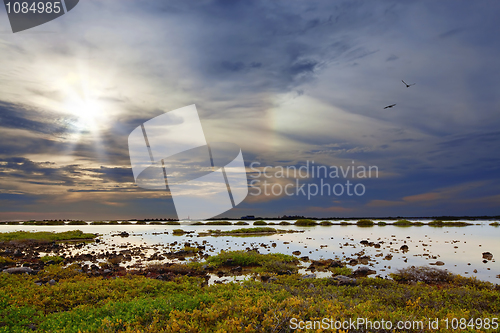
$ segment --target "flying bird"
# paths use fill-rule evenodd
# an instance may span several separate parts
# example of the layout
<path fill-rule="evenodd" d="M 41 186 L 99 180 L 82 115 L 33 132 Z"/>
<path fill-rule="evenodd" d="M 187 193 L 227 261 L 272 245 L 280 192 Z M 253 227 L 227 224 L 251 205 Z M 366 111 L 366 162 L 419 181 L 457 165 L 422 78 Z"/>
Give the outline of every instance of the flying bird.
<path fill-rule="evenodd" d="M 389 105 L 383 108 L 386 109 L 391 108 L 395 106 L 397 104 L 391 104 L 393 105 Z"/>
<path fill-rule="evenodd" d="M 401 80 L 406 86 L 408 88 L 411 86 L 415 85 L 415 83 L 411 84 L 407 84 L 404 80 Z"/>

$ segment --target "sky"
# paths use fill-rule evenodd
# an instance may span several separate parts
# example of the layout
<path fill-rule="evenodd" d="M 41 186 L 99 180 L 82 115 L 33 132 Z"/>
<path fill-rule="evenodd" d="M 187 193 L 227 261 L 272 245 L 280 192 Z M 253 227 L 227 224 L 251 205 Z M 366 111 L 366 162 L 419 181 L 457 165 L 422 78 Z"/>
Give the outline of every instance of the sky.
<path fill-rule="evenodd" d="M 135 183 L 129 155 L 128 135 L 147 120 L 195 103 L 207 142 L 228 142 L 240 146 L 246 168 L 250 192 L 244 201 L 220 216 L 238 218 L 245 215 L 266 216 L 299 215 L 321 217 L 479 215 L 500 215 L 500 42 L 499 1 L 390 1 L 159 1 L 82 0 L 71 12 L 35 28 L 13 34 L 4 7 L 0 11 L 0 220 L 176 218 L 175 206 L 168 191 L 142 189 Z M 329 169 L 328 175 L 312 175 L 312 170 L 320 165 Z M 372 176 L 341 172 L 371 168 Z M 309 170 L 305 175 L 279 172 L 301 168 Z M 324 183 L 337 190 L 328 194 Z"/>

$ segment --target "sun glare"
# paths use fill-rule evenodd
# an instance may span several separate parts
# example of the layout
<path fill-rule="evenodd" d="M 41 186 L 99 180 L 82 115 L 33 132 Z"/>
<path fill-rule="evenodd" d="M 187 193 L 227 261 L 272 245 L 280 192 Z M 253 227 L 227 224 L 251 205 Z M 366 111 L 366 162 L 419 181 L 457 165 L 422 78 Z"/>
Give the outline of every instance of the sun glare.
<path fill-rule="evenodd" d="M 96 100 L 88 99 L 75 99 L 68 102 L 66 107 L 70 114 L 76 118 L 76 122 L 74 124 L 75 127 L 81 131 L 88 131 L 93 132 L 97 131 L 99 127 L 101 127 L 104 120 L 104 115 L 103 110 L 101 106 Z"/>

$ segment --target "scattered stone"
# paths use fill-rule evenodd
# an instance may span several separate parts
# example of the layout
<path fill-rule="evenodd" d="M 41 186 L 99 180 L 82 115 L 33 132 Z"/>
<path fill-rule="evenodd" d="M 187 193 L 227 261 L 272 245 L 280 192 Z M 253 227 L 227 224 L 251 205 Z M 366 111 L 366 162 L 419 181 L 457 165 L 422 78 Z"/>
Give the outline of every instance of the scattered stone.
<path fill-rule="evenodd" d="M 56 282 L 54 279 L 52 279 L 48 281 L 48 284 L 53 286 L 54 284 L 55 286 Z"/>
<path fill-rule="evenodd" d="M 298 256 L 302 253 L 299 251 L 293 251 L 292 254 L 296 256 Z"/>
<path fill-rule="evenodd" d="M 402 245 L 400 248 L 401 251 L 405 252 L 409 251 L 409 247 L 406 245 Z"/>
<path fill-rule="evenodd" d="M 357 280 L 355 278 L 351 278 L 343 275 L 337 275 L 332 278 L 332 280 L 336 282 L 338 286 L 347 285 L 355 285 L 357 284 Z"/>
<path fill-rule="evenodd" d="M 445 265 L 445 263 L 441 261 L 437 261 L 434 263 L 430 263 L 430 265 L 434 265 L 441 266 Z"/>
<path fill-rule="evenodd" d="M 375 274 L 376 272 L 377 271 L 373 270 L 366 266 L 362 266 L 364 267 L 359 267 L 357 270 L 352 273 L 352 276 L 357 277 L 365 277 L 372 274 Z"/>
<path fill-rule="evenodd" d="M 2 271 L 11 274 L 25 274 L 23 273 L 29 274 L 33 274 L 34 272 L 31 268 L 27 267 L 14 267 L 10 268 L 7 268 Z"/>
<path fill-rule="evenodd" d="M 309 274 L 301 277 L 303 278 L 301 279 L 312 279 L 316 278 L 316 274 Z"/>
<path fill-rule="evenodd" d="M 493 259 L 493 255 L 489 252 L 486 252 L 482 253 L 482 258 L 487 260 L 491 260 Z"/>

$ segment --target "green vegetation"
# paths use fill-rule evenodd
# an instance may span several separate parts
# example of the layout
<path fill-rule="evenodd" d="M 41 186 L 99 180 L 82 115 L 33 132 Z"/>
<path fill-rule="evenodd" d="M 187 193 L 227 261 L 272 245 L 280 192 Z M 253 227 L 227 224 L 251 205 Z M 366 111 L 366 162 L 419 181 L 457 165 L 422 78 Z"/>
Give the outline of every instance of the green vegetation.
<path fill-rule="evenodd" d="M 412 226 L 414 223 L 405 219 L 401 219 L 403 220 L 399 220 L 393 223 L 393 225 L 398 226 Z"/>
<path fill-rule="evenodd" d="M 87 225 L 87 222 L 83 221 L 70 221 L 69 220 L 68 225 Z"/>
<path fill-rule="evenodd" d="M 62 263 L 65 260 L 62 257 L 58 256 L 43 256 L 45 257 L 41 257 L 40 260 L 45 263 L 52 261 L 56 264 Z"/>
<path fill-rule="evenodd" d="M 294 224 L 294 225 L 299 226 L 316 226 L 317 224 L 317 222 L 313 220 L 307 219 L 298 219 Z"/>
<path fill-rule="evenodd" d="M 132 223 L 130 221 L 126 220 L 122 221 L 119 223 L 122 225 L 132 225 Z"/>
<path fill-rule="evenodd" d="M 459 221 L 446 221 L 436 220 L 428 223 L 429 226 L 438 227 L 461 227 L 466 226 L 473 225 L 472 223 Z"/>
<path fill-rule="evenodd" d="M 181 235 L 185 234 L 185 231 L 182 229 L 175 229 L 172 231 L 173 235 Z"/>
<path fill-rule="evenodd" d="M 348 276 L 352 274 L 352 269 L 348 267 L 332 267 L 334 268 L 330 268 L 330 270 L 333 274 L 334 275 L 341 275 Z"/>
<path fill-rule="evenodd" d="M 496 222 L 493 222 L 488 225 L 493 226 L 497 227 L 500 226 L 500 224 L 497 220 Z"/>
<path fill-rule="evenodd" d="M 147 224 L 146 221 L 143 220 L 139 220 L 135 223 L 138 225 L 146 225 Z"/>
<path fill-rule="evenodd" d="M 48 221 L 27 221 L 22 224 L 27 225 L 34 225 L 45 226 L 49 225 L 52 226 L 61 225 L 65 225 L 64 221 L 61 221 L 52 220 Z"/>
<path fill-rule="evenodd" d="M 209 230 L 213 233 L 226 234 L 235 234 L 256 233 L 277 233 L 278 231 L 277 229 L 269 227 L 255 227 L 251 228 L 243 228 L 231 230 L 222 231 L 218 230 Z"/>
<path fill-rule="evenodd" d="M 379 221 L 377 224 L 377 225 L 381 226 L 385 226 L 388 224 L 384 221 Z"/>
<path fill-rule="evenodd" d="M 180 225 L 180 222 L 176 221 L 168 221 L 164 224 L 167 225 Z"/>
<path fill-rule="evenodd" d="M 279 225 L 291 225 L 291 223 L 287 221 L 283 221 L 279 222 Z"/>
<path fill-rule="evenodd" d="M 192 225 L 204 225 L 204 223 L 199 221 L 192 223 Z"/>
<path fill-rule="evenodd" d="M 209 221 L 204 224 L 208 225 L 232 225 L 232 223 L 228 221 Z"/>
<path fill-rule="evenodd" d="M 84 233 L 80 230 L 72 230 L 74 231 L 56 232 L 36 232 L 18 231 L 14 232 L 0 233 L 0 241 L 12 241 L 27 240 L 50 241 L 59 241 L 79 239 L 92 239 L 96 237 L 96 235 L 91 233 Z"/>
<path fill-rule="evenodd" d="M 95 221 L 91 222 L 91 225 L 107 225 L 107 223 L 103 221 Z"/>
<path fill-rule="evenodd" d="M 261 220 L 257 221 L 256 221 L 252 224 L 255 225 L 267 225 L 267 223 L 265 221 Z"/>
<path fill-rule="evenodd" d="M 342 226 L 347 226 L 352 224 L 352 223 L 345 221 L 341 221 L 340 224 Z"/>
<path fill-rule="evenodd" d="M 321 221 L 319 224 L 322 226 L 330 226 L 334 224 L 330 221 Z"/>
<path fill-rule="evenodd" d="M 114 221 L 109 221 L 108 224 L 111 225 L 118 225 L 119 224 L 118 221 L 116 221 L 112 220 Z"/>
<path fill-rule="evenodd" d="M 365 318 L 371 321 L 383 319 L 395 323 L 399 321 L 423 321 L 424 328 L 412 331 L 427 331 L 428 323 L 427 318 L 440 318 L 439 329 L 432 332 L 449 332 L 443 320 L 447 318 L 494 318 L 500 315 L 500 290 L 492 285 L 469 278 L 453 276 L 444 279 L 448 282 L 416 283 L 407 283 L 375 278 L 359 279 L 359 284 L 352 286 L 339 286 L 331 279 L 301 279 L 297 274 L 276 276 L 273 282 L 264 283 L 253 281 L 203 286 L 203 279 L 186 277 L 167 282 L 138 276 L 127 276 L 108 279 L 87 276 L 72 269 L 62 269 L 56 265 L 52 265 L 36 276 L 0 274 L 0 331 L 7 332 L 61 332 L 205 332 L 294 332 L 290 327 L 290 318 L 305 320 L 320 320 L 325 317 L 343 321 L 347 318 Z M 40 279 L 56 279 L 57 284 L 37 286 L 34 282 Z M 466 329 L 471 333 L 480 329 Z"/>
<path fill-rule="evenodd" d="M 18 225 L 22 222 L 18 221 L 9 221 L 5 223 L 8 225 Z"/>
<path fill-rule="evenodd" d="M 372 220 L 366 219 L 360 219 L 362 220 L 358 220 L 356 223 L 357 226 L 366 227 L 375 225 L 374 224 L 374 222 Z"/>
<path fill-rule="evenodd" d="M 239 221 L 234 224 L 236 225 L 249 225 L 249 223 L 243 221 Z"/>
<path fill-rule="evenodd" d="M 10 264 L 14 264 L 15 262 L 15 261 L 11 259 L 6 257 L 0 256 L 0 265 Z"/>
<path fill-rule="evenodd" d="M 269 254 L 261 254 L 257 252 L 253 251 L 222 251 L 217 255 L 207 258 L 206 262 L 214 267 L 218 267 L 226 265 L 237 266 L 260 266 L 278 261 L 283 263 L 287 263 L 298 262 L 298 258 L 294 256 L 277 253 Z"/>
<path fill-rule="evenodd" d="M 160 221 L 151 221 L 150 220 L 149 225 L 163 225 L 164 223 Z"/>

